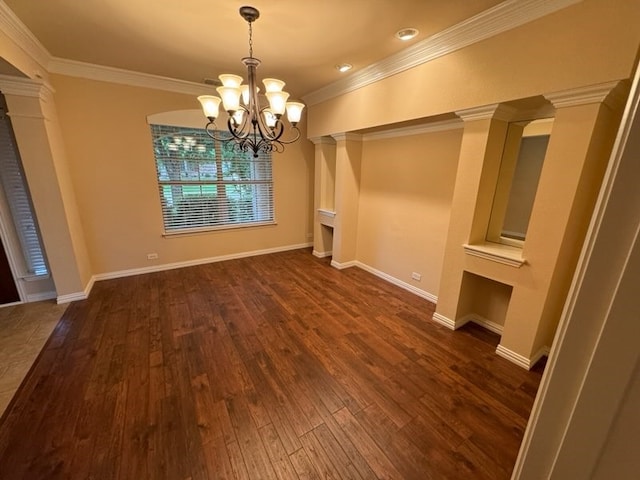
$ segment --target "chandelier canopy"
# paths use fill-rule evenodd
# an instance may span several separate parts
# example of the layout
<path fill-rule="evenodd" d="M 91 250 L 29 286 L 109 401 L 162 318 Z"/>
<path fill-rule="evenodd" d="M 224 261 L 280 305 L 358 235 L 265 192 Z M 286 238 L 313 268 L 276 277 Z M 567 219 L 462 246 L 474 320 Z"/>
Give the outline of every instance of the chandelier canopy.
<path fill-rule="evenodd" d="M 284 145 L 292 143 L 299 139 L 300 133 L 297 124 L 300 120 L 304 104 L 296 102 L 288 102 L 289 93 L 282 91 L 285 82 L 272 78 L 263 79 L 268 106 L 261 106 L 258 94 L 260 90 L 257 86 L 256 70 L 261 61 L 253 56 L 252 24 L 260 15 L 256 8 L 249 6 L 243 6 L 239 10 L 241 16 L 247 21 L 249 29 L 249 56 L 242 59 L 242 63 L 247 67 L 247 84 L 243 84 L 242 76 L 230 74 L 218 75 L 222 85 L 216 89 L 220 96 L 206 95 L 198 97 L 208 121 L 205 128 L 208 135 L 216 140 L 224 142 L 234 142 L 237 149 L 245 152 L 251 151 L 256 158 L 259 151 L 268 152 L 280 152 L 284 150 Z M 231 137 L 220 138 L 216 134 L 215 121 L 219 113 L 220 102 L 229 116 L 227 124 Z M 292 138 L 286 140 L 282 139 L 285 128 L 282 118 L 285 111 L 293 132 Z"/>

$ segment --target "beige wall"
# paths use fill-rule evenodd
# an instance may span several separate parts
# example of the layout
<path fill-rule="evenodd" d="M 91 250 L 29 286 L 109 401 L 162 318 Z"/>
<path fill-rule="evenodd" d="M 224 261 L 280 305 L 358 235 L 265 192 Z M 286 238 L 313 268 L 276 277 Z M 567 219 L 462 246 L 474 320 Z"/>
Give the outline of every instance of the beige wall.
<path fill-rule="evenodd" d="M 469 108 L 512 100 L 630 77 L 635 64 L 640 35 L 634 20 L 640 17 L 640 2 L 624 0 L 586 0 L 519 27 L 349 93 L 309 107 L 309 137 L 315 137 L 432 116 Z"/>
<path fill-rule="evenodd" d="M 451 130 L 363 142 L 363 153 L 357 239 L 357 257 L 360 262 L 437 297 L 456 170 L 463 129 L 456 128 Z M 419 273 L 423 276 L 419 282 L 411 278 L 412 271 Z"/>
<path fill-rule="evenodd" d="M 188 236 L 164 237 L 150 132 L 146 120 L 147 115 L 167 111 L 198 108 L 196 98 L 187 95 L 54 75 L 52 81 L 56 91 L 55 96 L 70 164 L 70 169 L 94 275 L 159 265 L 267 249 L 283 248 L 310 242 L 306 235 L 314 231 L 311 222 L 313 167 L 313 145 L 305 139 L 287 147 L 284 154 L 274 154 L 273 168 L 275 209 L 277 225 L 273 226 L 227 230 Z M 153 252 L 159 255 L 158 260 L 148 261 L 146 255 Z"/>
<path fill-rule="evenodd" d="M 471 272 L 513 287 L 500 350 L 524 366 L 550 346 L 605 165 L 620 112 L 619 107 L 599 110 L 602 99 L 588 98 L 587 88 L 605 89 L 629 78 L 635 67 L 640 34 L 627 20 L 640 17 L 640 2 L 585 0 L 550 15 L 377 82 L 309 107 L 309 136 L 316 137 L 340 134 L 416 120 L 464 111 L 471 121 L 465 123 L 464 139 L 449 154 L 460 155 L 447 237 L 446 226 L 431 242 L 439 245 L 446 259 L 432 262 L 427 278 L 443 269 L 442 280 L 430 283 L 438 300 L 437 315 L 443 323 L 454 324 L 460 319 L 468 299 L 460 298 L 463 271 Z M 478 120 L 479 108 L 509 102 L 523 120 L 534 99 L 552 98 L 556 92 L 569 92 L 585 105 L 572 110 L 560 101 L 562 128 L 554 129 L 551 152 L 552 161 L 542 169 L 548 171 L 536 201 L 522 257 L 527 261 L 520 268 L 464 254 L 463 243 L 484 244 L 508 120 L 505 112 L 499 120 Z M 391 277 L 406 282 L 416 260 L 412 256 L 424 233 L 402 223 L 420 215 L 419 207 L 389 191 L 380 194 L 375 188 L 384 181 L 368 168 L 375 155 L 365 144 L 359 207 L 357 260 Z M 399 191 L 410 190 L 416 178 L 398 179 Z M 391 214 L 395 203 L 414 211 L 406 214 Z M 535 114 L 545 116 L 552 109 L 550 102 Z M 394 249 L 394 244 L 401 244 L 406 250 Z M 441 183 L 452 188 L 452 179 Z"/>

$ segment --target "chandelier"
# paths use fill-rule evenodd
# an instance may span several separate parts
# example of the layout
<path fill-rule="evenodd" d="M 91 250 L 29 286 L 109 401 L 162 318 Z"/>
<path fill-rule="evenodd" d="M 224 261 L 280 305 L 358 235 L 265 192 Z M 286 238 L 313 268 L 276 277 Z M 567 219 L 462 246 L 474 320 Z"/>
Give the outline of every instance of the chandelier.
<path fill-rule="evenodd" d="M 300 132 L 296 125 L 300 120 L 304 104 L 296 102 L 288 102 L 289 93 L 282 91 L 285 82 L 272 78 L 263 79 L 268 106 L 262 106 L 258 95 L 260 90 L 257 86 L 256 70 L 261 61 L 253 56 L 252 23 L 259 18 L 259 10 L 250 6 L 244 6 L 239 9 L 240 15 L 247 21 L 249 29 L 249 56 L 242 58 L 242 62 L 247 68 L 247 84 L 242 84 L 243 80 L 241 76 L 230 74 L 218 75 L 222 85 L 216 89 L 220 96 L 206 95 L 198 97 L 208 121 L 205 128 L 208 135 L 215 140 L 223 142 L 234 142 L 237 149 L 244 152 L 251 151 L 254 157 L 258 157 L 258 152 L 282 152 L 285 145 L 299 140 Z M 218 118 L 220 102 L 229 116 L 227 126 L 231 136 L 223 138 L 216 135 L 215 119 Z M 285 128 L 282 117 L 286 111 L 293 133 L 292 137 L 287 140 L 282 139 Z"/>

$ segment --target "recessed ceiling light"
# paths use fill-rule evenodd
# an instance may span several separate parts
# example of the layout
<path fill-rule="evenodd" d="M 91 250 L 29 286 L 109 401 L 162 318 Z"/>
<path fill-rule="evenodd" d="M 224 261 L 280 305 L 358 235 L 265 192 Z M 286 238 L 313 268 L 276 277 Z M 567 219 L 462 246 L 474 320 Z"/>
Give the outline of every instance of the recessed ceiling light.
<path fill-rule="evenodd" d="M 347 63 L 343 63 L 343 64 L 336 65 L 336 67 L 335 67 L 339 72 L 343 73 L 348 71 L 352 69 L 353 67 L 352 65 Z"/>
<path fill-rule="evenodd" d="M 404 28 L 396 32 L 395 36 L 399 39 L 403 41 L 407 41 L 412 39 L 417 36 L 419 32 L 417 29 L 413 28 Z"/>

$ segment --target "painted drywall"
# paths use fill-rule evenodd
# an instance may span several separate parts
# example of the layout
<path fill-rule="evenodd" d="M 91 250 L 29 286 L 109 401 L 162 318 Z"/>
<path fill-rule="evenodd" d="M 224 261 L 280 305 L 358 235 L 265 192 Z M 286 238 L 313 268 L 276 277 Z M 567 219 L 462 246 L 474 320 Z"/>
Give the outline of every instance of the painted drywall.
<path fill-rule="evenodd" d="M 277 225 L 272 226 L 227 230 L 191 235 L 164 237 L 150 132 L 146 117 L 151 114 L 174 110 L 198 108 L 197 100 L 192 96 L 149 89 L 113 84 L 58 75 L 52 75 L 59 115 L 70 164 L 70 169 L 94 274 L 105 274 L 160 265 L 304 244 L 310 241 L 306 235 L 313 231 L 312 220 L 313 144 L 305 139 L 287 147 L 284 153 L 273 155 L 274 201 Z M 159 258 L 152 261 L 147 260 L 147 253 L 157 253 Z"/>
<path fill-rule="evenodd" d="M 584 0 L 584 1 L 514 29 L 354 91 L 309 107 L 309 137 L 316 137 L 427 117 L 484 105 L 502 102 L 609 81 L 630 78 L 635 64 L 640 35 L 634 21 L 640 17 L 640 3 L 626 0 Z"/>
<path fill-rule="evenodd" d="M 449 130 L 363 142 L 357 240 L 357 255 L 358 261 L 437 297 L 440 278 L 462 132 L 459 127 Z M 419 281 L 411 278 L 412 271 L 422 275 Z"/>
<path fill-rule="evenodd" d="M 88 283 L 91 275 L 90 262 L 87 255 L 83 231 L 80 224 L 75 195 L 69 179 L 69 164 L 62 145 L 58 121 L 52 96 L 47 89 L 40 89 L 40 95 L 17 95 L 7 93 L 5 96 L 17 144 L 39 225 L 46 254 L 58 297 L 76 294 L 83 291 Z"/>
<path fill-rule="evenodd" d="M 498 329 L 504 325 L 504 323 L 513 287 L 469 272 L 464 272 L 462 281 L 461 294 L 460 316 L 462 319 L 469 318 L 482 322 L 490 322 L 494 328 Z"/>
<path fill-rule="evenodd" d="M 33 58 L 20 46 L 15 43 L 5 32 L 0 30 L 0 58 L 4 59 L 10 66 L 22 73 L 25 77 L 32 78 L 37 78 L 48 79 L 48 73 L 45 68 L 41 65 Z"/>

